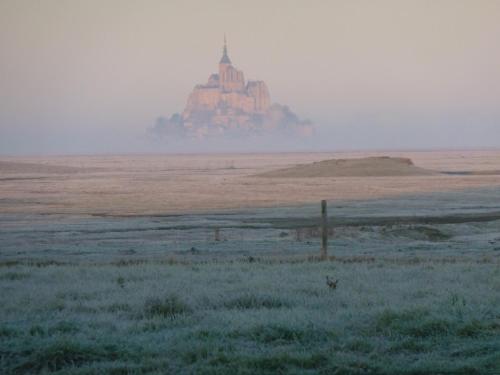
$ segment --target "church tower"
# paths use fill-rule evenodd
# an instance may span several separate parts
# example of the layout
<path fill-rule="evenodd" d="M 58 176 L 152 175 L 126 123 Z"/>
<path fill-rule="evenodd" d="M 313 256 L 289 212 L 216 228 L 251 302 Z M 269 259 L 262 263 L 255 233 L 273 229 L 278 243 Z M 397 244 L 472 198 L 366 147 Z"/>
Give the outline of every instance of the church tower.
<path fill-rule="evenodd" d="M 219 65 L 231 65 L 231 62 L 228 56 L 227 51 L 227 44 L 226 37 L 224 34 L 224 42 L 223 51 L 223 55 L 220 61 Z"/>
<path fill-rule="evenodd" d="M 233 67 L 230 59 L 227 52 L 227 45 L 226 38 L 224 35 L 224 40 L 223 53 L 222 57 L 219 63 L 219 81 L 221 90 L 225 92 L 236 91 L 242 91 L 244 88 L 244 81 L 243 72 L 239 71 Z"/>

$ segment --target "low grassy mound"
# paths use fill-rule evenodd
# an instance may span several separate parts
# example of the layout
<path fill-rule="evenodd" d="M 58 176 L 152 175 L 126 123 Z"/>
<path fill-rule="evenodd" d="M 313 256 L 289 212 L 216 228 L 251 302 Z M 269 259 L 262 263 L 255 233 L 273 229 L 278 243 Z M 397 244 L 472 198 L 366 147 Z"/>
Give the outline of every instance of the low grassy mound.
<path fill-rule="evenodd" d="M 334 159 L 315 162 L 311 164 L 299 165 L 289 168 L 272 171 L 257 175 L 260 177 L 277 178 L 281 177 L 294 178 L 321 177 L 373 177 L 396 176 L 412 176 L 433 175 L 439 173 L 434 171 L 421 168 L 414 165 L 411 159 L 407 158 L 387 157 L 371 157 L 355 159 Z"/>

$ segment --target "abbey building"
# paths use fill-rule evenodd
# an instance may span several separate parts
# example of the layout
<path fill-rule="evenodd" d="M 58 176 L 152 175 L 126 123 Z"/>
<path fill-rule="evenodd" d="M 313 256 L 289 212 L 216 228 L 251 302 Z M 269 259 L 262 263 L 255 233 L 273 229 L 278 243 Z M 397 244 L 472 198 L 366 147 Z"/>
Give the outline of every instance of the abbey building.
<path fill-rule="evenodd" d="M 200 138 L 219 135 L 239 135 L 261 133 L 273 131 L 302 132 L 304 136 L 312 130 L 312 125 L 306 121 L 301 121 L 290 111 L 288 107 L 277 104 L 271 104 L 270 94 L 266 84 L 262 81 L 251 81 L 245 82 L 244 73 L 233 66 L 228 54 L 227 44 L 224 39 L 223 53 L 218 66 L 218 72 L 211 74 L 205 84 L 196 85 L 188 98 L 186 106 L 181 115 L 173 115 L 170 119 L 160 118 L 155 127 L 156 131 L 165 134 L 178 134 Z"/>

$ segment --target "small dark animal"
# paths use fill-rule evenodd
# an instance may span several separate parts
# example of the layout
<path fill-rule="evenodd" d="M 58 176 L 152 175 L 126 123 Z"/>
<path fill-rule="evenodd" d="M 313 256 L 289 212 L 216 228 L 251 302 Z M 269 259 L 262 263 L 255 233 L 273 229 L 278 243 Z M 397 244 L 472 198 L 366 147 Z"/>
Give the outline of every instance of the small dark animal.
<path fill-rule="evenodd" d="M 328 287 L 332 289 L 337 289 L 338 279 L 334 280 L 329 278 L 329 276 L 326 276 L 326 283 Z"/>

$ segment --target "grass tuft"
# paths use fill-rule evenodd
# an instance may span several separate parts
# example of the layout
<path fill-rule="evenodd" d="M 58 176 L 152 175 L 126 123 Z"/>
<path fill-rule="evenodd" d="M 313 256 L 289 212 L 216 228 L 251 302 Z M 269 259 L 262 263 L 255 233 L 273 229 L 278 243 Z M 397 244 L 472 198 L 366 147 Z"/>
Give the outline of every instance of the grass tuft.
<path fill-rule="evenodd" d="M 113 303 L 105 308 L 105 311 L 112 313 L 125 312 L 129 312 L 133 309 L 132 308 L 129 304 L 125 303 Z"/>
<path fill-rule="evenodd" d="M 476 337 L 485 334 L 494 334 L 494 330 L 490 327 L 484 324 L 477 320 L 473 320 L 460 326 L 457 330 L 457 335 L 461 337 Z"/>
<path fill-rule="evenodd" d="M 48 335 L 65 334 L 73 334 L 79 332 L 80 329 L 76 323 L 64 321 L 61 321 L 54 326 L 48 329 Z"/>
<path fill-rule="evenodd" d="M 40 336 L 42 337 L 46 335 L 46 332 L 44 328 L 43 328 L 39 325 L 33 325 L 29 330 L 29 335 L 32 336 Z"/>
<path fill-rule="evenodd" d="M 343 347 L 349 351 L 360 353 L 369 353 L 373 351 L 374 349 L 373 345 L 367 340 L 357 339 L 355 339 L 350 341 Z"/>
<path fill-rule="evenodd" d="M 291 306 L 289 302 L 279 298 L 267 295 L 245 294 L 232 299 L 228 300 L 224 302 L 224 307 L 227 309 L 238 309 L 242 310 L 253 309 L 268 309 L 287 308 Z"/>
<path fill-rule="evenodd" d="M 278 324 L 272 324 L 270 325 L 260 325 L 251 329 L 243 331 L 235 331 L 230 333 L 228 337 L 237 338 L 243 338 L 260 343 L 267 344 L 276 344 L 276 345 L 292 343 L 296 343 L 300 344 L 308 342 L 315 342 L 322 341 L 328 337 L 332 337 L 332 335 L 327 332 L 317 330 L 312 328 L 306 330 L 299 328 L 295 328 Z"/>
<path fill-rule="evenodd" d="M 6 280 L 11 281 L 22 280 L 30 277 L 31 276 L 27 273 L 13 272 L 7 272 L 3 274 L 0 274 L 0 280 Z"/>
<path fill-rule="evenodd" d="M 18 333 L 15 329 L 5 326 L 0 326 L 0 337 L 13 337 L 17 335 Z"/>
<path fill-rule="evenodd" d="M 73 342 L 61 341 L 43 347 L 36 350 L 32 350 L 30 355 L 24 359 L 24 361 L 13 369 L 15 373 L 35 373 L 48 371 L 51 372 L 58 371 L 68 367 L 70 368 L 79 367 L 87 363 L 105 360 L 116 360 L 120 355 L 117 349 L 112 346 L 101 347 L 92 345 L 85 345 Z"/>
<path fill-rule="evenodd" d="M 160 317 L 168 318 L 173 319 L 180 315 L 185 314 L 191 313 L 192 311 L 191 307 L 180 299 L 177 295 L 170 295 L 162 299 L 158 298 L 151 298 L 147 299 L 144 305 L 144 313 L 147 318 Z"/>
<path fill-rule="evenodd" d="M 123 289 L 125 286 L 125 278 L 121 276 L 117 278 L 116 281 L 119 287 Z"/>

